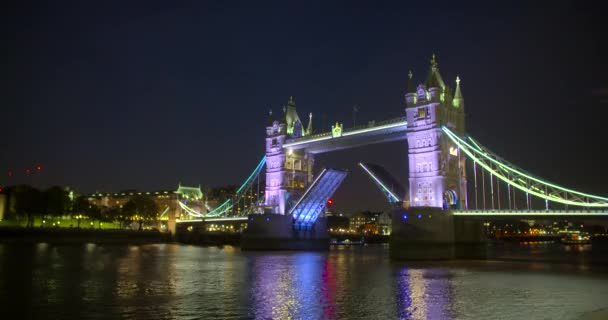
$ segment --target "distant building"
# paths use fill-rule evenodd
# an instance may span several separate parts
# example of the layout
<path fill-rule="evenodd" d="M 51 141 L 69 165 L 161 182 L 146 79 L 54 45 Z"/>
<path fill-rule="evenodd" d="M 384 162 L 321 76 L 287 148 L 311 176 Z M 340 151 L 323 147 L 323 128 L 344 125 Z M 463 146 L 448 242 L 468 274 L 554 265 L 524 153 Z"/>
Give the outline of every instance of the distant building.
<path fill-rule="evenodd" d="M 127 190 L 115 193 L 106 193 L 96 192 L 92 194 L 86 195 L 89 202 L 101 208 L 117 208 L 122 209 L 125 204 L 133 197 L 137 195 L 143 195 L 151 197 L 157 204 L 159 211 L 157 214 L 158 219 L 162 221 L 167 220 L 169 230 L 173 230 L 174 226 L 175 220 L 182 220 L 191 218 L 192 214 L 203 214 L 207 213 L 207 209 L 203 193 L 200 187 L 188 187 L 179 185 L 177 190 L 163 190 L 147 192 L 140 192 L 133 190 Z"/>
<path fill-rule="evenodd" d="M 325 213 L 327 220 L 327 226 L 328 230 L 333 231 L 343 230 L 346 231 L 350 228 L 350 223 L 349 218 L 340 213 L 337 213 L 329 211 Z"/>
<path fill-rule="evenodd" d="M 356 214 L 350 218 L 349 225 L 350 229 L 362 232 L 384 235 L 390 235 L 392 230 L 390 214 L 383 212 L 375 212 L 365 211 Z"/>

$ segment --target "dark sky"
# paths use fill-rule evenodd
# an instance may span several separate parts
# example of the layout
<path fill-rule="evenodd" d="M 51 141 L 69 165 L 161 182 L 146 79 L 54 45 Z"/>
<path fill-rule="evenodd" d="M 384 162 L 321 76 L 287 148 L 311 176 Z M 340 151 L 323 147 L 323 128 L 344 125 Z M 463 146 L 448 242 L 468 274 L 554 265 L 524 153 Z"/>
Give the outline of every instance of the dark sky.
<path fill-rule="evenodd" d="M 248 175 L 262 156 L 267 109 L 279 111 L 290 95 L 294 95 L 301 118 L 312 112 L 315 129 L 326 128 L 336 120 L 352 124 L 352 105 L 359 105 L 358 122 L 402 116 L 407 72 L 412 69 L 418 82 L 425 79 L 431 54 L 436 52 L 444 79 L 451 84 L 459 74 L 465 100 L 468 132 L 495 152 L 535 174 L 566 186 L 607 196 L 605 110 L 608 106 L 607 24 L 600 2 L 554 1 L 539 3 L 532 1 L 494 3 L 398 1 L 379 4 L 372 1 L 317 2 L 197 1 L 128 1 L 19 2 L 19 7 L 2 7 L 2 53 L 0 61 L 0 105 L 1 111 L 0 184 L 32 183 L 38 186 L 68 185 L 82 192 L 175 188 L 178 183 L 208 186 L 237 184 Z M 352 172 L 335 197 L 337 209 L 376 209 L 384 206 L 382 196 L 356 166 L 359 161 L 379 162 L 407 182 L 407 143 L 403 141 L 320 155 L 317 165 L 349 168 Z M 26 178 L 24 170 L 38 163 L 44 166 L 42 174 Z M 12 178 L 7 177 L 8 169 L 16 172 Z"/>

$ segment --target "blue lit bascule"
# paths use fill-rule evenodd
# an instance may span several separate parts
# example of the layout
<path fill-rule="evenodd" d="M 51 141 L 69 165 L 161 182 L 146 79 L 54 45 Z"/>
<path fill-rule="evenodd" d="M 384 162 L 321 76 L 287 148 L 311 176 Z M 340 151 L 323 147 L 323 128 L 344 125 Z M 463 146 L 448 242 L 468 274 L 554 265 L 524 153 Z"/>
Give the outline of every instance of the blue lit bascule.
<path fill-rule="evenodd" d="M 410 71 L 405 97 L 405 116 L 381 121 L 372 121 L 349 128 L 338 122 L 321 132 L 313 132 L 311 113 L 308 117 L 308 123 L 305 127 L 296 110 L 295 100 L 290 96 L 281 116 L 273 116 L 271 111 L 266 127 L 265 155 L 233 197 L 205 213 L 200 213 L 188 207 L 186 203 L 179 204 L 191 217 L 224 219 L 249 217 L 243 240 L 244 247 L 248 239 L 257 243 L 255 248 L 263 248 L 262 239 L 269 239 L 268 243 L 294 242 L 298 248 L 304 240 L 323 240 L 322 219 L 326 203 L 345 178 L 346 170 L 326 169 L 314 175 L 315 156 L 322 153 L 389 141 L 407 140 L 409 176 L 407 188 L 402 187 L 397 180 L 379 165 L 358 163 L 398 213 L 393 215 L 393 239 L 399 239 L 399 246 L 414 243 L 425 243 L 440 247 L 462 242 L 470 243 L 479 242 L 477 229 L 480 225 L 475 218 L 484 216 L 505 217 L 514 215 L 536 217 L 573 216 L 599 217 L 608 215 L 608 198 L 568 189 L 541 179 L 499 157 L 470 137 L 465 138 L 465 106 L 458 76 L 453 91 L 443 80 L 436 60 L 433 56 L 427 78 L 423 83 L 415 85 Z M 258 181 L 264 176 L 264 195 L 241 209 L 235 210 L 238 204 L 251 197 L 254 181 Z M 469 197 L 467 171 L 473 171 L 474 202 Z M 544 210 L 532 209 L 532 197 L 544 200 Z M 522 192 L 525 197 L 525 210 L 521 204 Z M 437 255 L 449 255 L 446 249 Z M 573 210 L 572 205 L 585 210 Z"/>
<path fill-rule="evenodd" d="M 323 211 L 327 202 L 331 196 L 336 190 L 342 182 L 346 176 L 346 171 L 334 169 L 324 169 L 315 180 L 304 194 L 298 201 L 295 206 L 291 209 L 290 214 L 293 216 L 295 228 L 302 230 L 311 229 L 312 225 Z"/>
<path fill-rule="evenodd" d="M 359 163 L 359 165 L 364 171 L 372 180 L 380 190 L 385 196 L 390 204 L 400 206 L 403 202 L 403 197 L 405 193 L 404 189 L 395 177 L 390 174 L 387 170 L 380 166 L 375 164 L 369 164 Z"/>

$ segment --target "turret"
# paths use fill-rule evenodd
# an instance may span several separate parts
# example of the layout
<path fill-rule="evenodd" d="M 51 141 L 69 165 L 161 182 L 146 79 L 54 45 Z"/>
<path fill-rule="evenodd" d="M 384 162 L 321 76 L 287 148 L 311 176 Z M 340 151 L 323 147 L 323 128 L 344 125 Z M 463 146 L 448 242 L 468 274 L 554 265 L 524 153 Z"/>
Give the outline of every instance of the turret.
<path fill-rule="evenodd" d="M 416 104 L 416 89 L 415 85 L 413 81 L 413 74 L 411 70 L 408 73 L 408 79 L 405 97 L 406 105 L 406 107 L 410 107 Z"/>
<path fill-rule="evenodd" d="M 306 132 L 306 135 L 311 135 L 313 131 L 312 122 L 312 113 L 309 113 L 309 120 Z"/>
<path fill-rule="evenodd" d="M 460 85 L 460 79 L 457 75 L 456 80 L 456 87 L 453 100 L 452 101 L 452 106 L 459 109 L 463 110 L 464 108 L 464 100 L 461 92 Z"/>
<path fill-rule="evenodd" d="M 441 96 L 445 91 L 445 85 L 439 72 L 439 69 L 436 57 L 433 53 L 430 63 L 430 68 L 429 73 L 425 82 L 425 84 L 428 89 L 428 100 L 433 102 L 437 102 L 441 100 Z"/>
<path fill-rule="evenodd" d="M 285 119 L 287 134 L 292 135 L 293 135 L 294 131 L 294 124 L 299 121 L 301 126 L 301 122 L 297 113 L 296 108 L 295 101 L 292 95 L 291 97 L 290 95 L 287 106 L 285 110 Z M 301 134 L 298 135 L 301 136 Z"/>
<path fill-rule="evenodd" d="M 273 136 L 281 134 L 285 134 L 285 124 L 279 121 L 273 117 L 273 113 L 271 109 L 270 109 L 268 113 L 268 116 L 266 126 L 266 132 L 267 136 Z"/>
<path fill-rule="evenodd" d="M 440 101 L 441 89 L 438 87 L 430 87 L 428 90 L 428 97 L 429 102 L 436 102 Z"/>
<path fill-rule="evenodd" d="M 435 87 L 439 88 L 443 90 L 445 87 L 445 83 L 444 83 L 440 74 L 439 71 L 438 63 L 437 62 L 436 57 L 433 53 L 430 63 L 430 68 L 429 73 L 425 82 L 426 87 L 430 89 L 434 87 Z"/>

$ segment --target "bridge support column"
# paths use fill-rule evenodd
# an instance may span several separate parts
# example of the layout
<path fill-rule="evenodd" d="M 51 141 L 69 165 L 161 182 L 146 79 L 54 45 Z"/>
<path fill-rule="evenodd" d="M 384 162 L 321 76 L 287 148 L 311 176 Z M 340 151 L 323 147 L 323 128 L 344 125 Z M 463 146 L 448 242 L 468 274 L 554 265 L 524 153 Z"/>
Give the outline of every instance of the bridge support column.
<path fill-rule="evenodd" d="M 295 230 L 293 224 L 293 219 L 291 215 L 271 214 L 255 215 L 248 216 L 248 224 L 247 229 L 242 233 L 241 250 L 305 250 L 309 251 L 316 250 L 329 250 L 329 237 L 327 231 L 327 222 L 326 218 L 318 218 L 310 230 Z"/>
<path fill-rule="evenodd" d="M 392 222 L 392 231 L 390 241 L 390 255 L 392 259 L 401 260 L 434 260 L 457 259 L 484 259 L 486 255 L 485 237 L 483 233 L 483 225 L 481 220 L 467 220 L 454 217 L 451 211 L 434 208 L 417 207 L 405 211 L 401 209 L 393 211 Z"/>
<path fill-rule="evenodd" d="M 174 207 L 169 209 L 168 213 L 167 228 L 171 235 L 174 236 L 175 236 L 176 232 L 176 219 L 177 213 L 176 215 L 177 210 L 176 206 Z"/>

